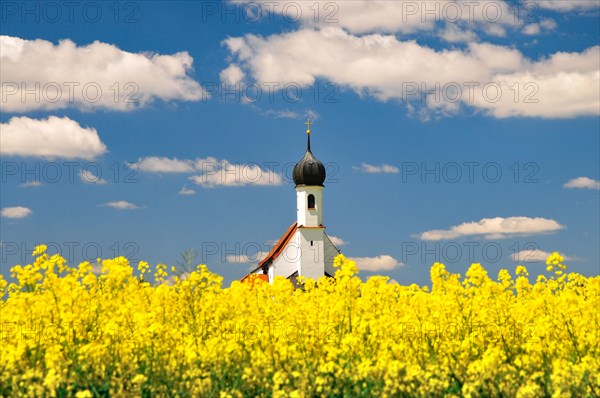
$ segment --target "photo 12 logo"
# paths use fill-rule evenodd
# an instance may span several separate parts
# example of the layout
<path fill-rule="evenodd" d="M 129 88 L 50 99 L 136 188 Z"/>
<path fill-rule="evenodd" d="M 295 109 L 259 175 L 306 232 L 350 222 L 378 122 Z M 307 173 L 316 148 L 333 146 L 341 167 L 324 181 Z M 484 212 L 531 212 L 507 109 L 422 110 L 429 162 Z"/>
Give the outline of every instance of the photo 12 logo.
<path fill-rule="evenodd" d="M 286 23 L 298 23 L 303 21 L 315 24 L 332 25 L 345 23 L 344 17 L 355 5 L 350 1 L 262 1 L 256 0 L 224 1 L 208 0 L 202 2 L 201 13 L 201 23 L 215 22 L 228 23 L 243 23 L 278 22 L 278 16 Z M 514 3 L 508 3 L 504 1 L 449 1 L 445 0 L 431 1 L 413 1 L 401 0 L 387 5 L 387 10 L 393 12 L 398 21 L 404 24 L 417 21 L 423 24 L 432 23 L 446 23 L 450 24 L 484 22 L 488 24 L 499 23 L 537 22 L 539 18 L 539 5 L 534 1 Z M 373 7 L 382 7 L 379 3 Z"/>
<path fill-rule="evenodd" d="M 51 107 L 57 107 L 75 104 L 89 105 L 94 104 L 102 105 L 107 103 L 120 104 L 125 108 L 133 108 L 139 105 L 140 101 L 139 94 L 140 88 L 137 82 L 73 82 L 16 82 L 2 81 L 0 88 L 0 96 L 2 104 L 16 110 L 25 105 L 41 104 L 40 108 Z"/>
<path fill-rule="evenodd" d="M 132 163 L 124 163 L 116 162 L 106 165 L 96 162 L 64 161 L 60 162 L 52 161 L 36 161 L 30 162 L 2 161 L 0 164 L 1 184 L 18 183 L 22 187 L 32 187 L 46 184 L 69 183 L 103 184 L 110 183 L 119 183 L 130 184 L 139 183 L 137 165 Z"/>
<path fill-rule="evenodd" d="M 140 261 L 135 258 L 140 252 L 140 246 L 134 241 L 101 243 L 93 241 L 63 241 L 61 242 L 43 242 L 47 247 L 47 253 L 51 255 L 57 254 L 64 258 L 68 263 L 73 264 L 87 261 L 91 263 L 96 263 L 98 259 L 116 258 L 122 256 L 126 257 L 132 265 Z M 25 264 L 31 262 L 33 258 L 32 254 L 34 250 L 40 243 L 32 244 L 31 242 L 3 241 L 0 246 L 0 252 L 1 264 L 11 266 L 18 264 Z"/>
<path fill-rule="evenodd" d="M 287 103 L 295 104 L 301 102 L 335 104 L 339 102 L 339 94 L 340 90 L 338 84 L 331 82 L 320 82 L 316 81 L 312 84 L 307 86 L 296 82 L 289 82 L 285 83 L 275 82 L 238 82 L 234 83 L 218 82 L 203 82 L 202 85 L 204 89 L 202 96 L 202 102 L 206 102 L 212 99 L 217 99 L 222 102 L 226 102 L 252 104 L 262 102 L 275 103 L 280 101 Z"/>
<path fill-rule="evenodd" d="M 516 184 L 528 184 L 539 183 L 538 175 L 540 168 L 536 162 L 515 162 L 508 164 L 503 164 L 496 162 L 465 161 L 467 162 L 401 162 L 400 169 L 402 183 L 418 182 L 423 183 L 448 183 L 452 184 L 457 183 L 498 183 L 502 181 L 509 181 Z"/>
<path fill-rule="evenodd" d="M 430 265 L 436 262 L 447 264 L 462 264 L 485 263 L 490 264 L 503 263 L 519 263 L 538 262 L 540 255 L 544 253 L 536 242 L 531 241 L 523 243 L 519 241 L 511 242 L 481 241 L 453 241 L 439 242 L 417 241 L 405 241 L 401 243 L 402 263 L 418 262 Z"/>
<path fill-rule="evenodd" d="M 494 104 L 499 102 L 504 99 L 514 103 L 533 104 L 538 104 L 539 100 L 538 95 L 540 91 L 539 83 L 532 81 L 524 81 L 526 82 L 512 81 L 466 82 L 403 82 L 402 85 L 401 97 L 403 102 L 407 103 L 414 102 L 431 105 L 438 104 L 456 104 L 461 102 L 472 105 L 481 104 Z"/>
<path fill-rule="evenodd" d="M 4 320 L 0 324 L 0 341 L 5 344 L 13 343 L 17 341 L 32 341 L 56 343 L 73 342 L 83 340 L 101 342 L 109 337 L 114 341 L 126 341 L 133 342 L 140 341 L 139 328 L 137 322 L 127 321 L 105 321 L 96 324 L 91 329 L 89 322 L 84 322 L 74 321 L 68 322 L 57 321 L 53 322 L 46 319 L 29 319 L 25 320 L 13 321 Z"/>
<path fill-rule="evenodd" d="M 334 322 L 311 322 L 307 323 L 283 321 L 274 320 L 269 322 L 223 322 L 219 323 L 215 322 L 206 322 L 202 324 L 201 330 L 201 334 L 204 339 L 209 339 L 216 338 L 222 340 L 252 343 L 264 341 L 274 342 L 277 341 L 284 341 L 289 343 L 301 339 L 310 339 L 314 341 L 319 341 L 333 343 L 339 341 L 340 337 L 341 325 Z"/>
<path fill-rule="evenodd" d="M 249 264 L 252 268 L 265 258 L 269 252 L 273 249 L 275 242 L 253 242 L 202 242 L 200 252 L 200 262 L 204 264 L 226 263 L 233 264 Z M 310 258 L 317 263 L 322 257 L 324 252 L 323 242 L 315 242 L 309 246 L 304 246 L 299 243 L 293 242 L 289 242 L 285 249 L 280 254 L 281 258 L 288 262 L 292 263 L 297 261 L 301 258 Z"/>
<path fill-rule="evenodd" d="M 195 162 L 195 170 L 199 173 L 188 178 L 196 184 L 204 187 L 225 186 L 266 185 L 274 185 L 293 184 L 293 179 L 292 175 L 296 162 L 289 162 L 283 163 L 275 161 L 257 162 L 252 162 L 241 164 L 234 164 L 227 161 L 221 161 L 214 159 L 202 159 Z M 326 162 L 324 165 L 327 175 L 326 184 L 332 184 L 339 183 L 338 175 L 339 171 L 339 165 L 334 162 Z"/>
<path fill-rule="evenodd" d="M 95 24 L 104 21 L 116 23 L 131 24 L 139 22 L 140 2 L 126 1 L 24 1 L 1 1 L 0 6 L 0 20 L 4 23 L 12 22 L 29 23 L 75 23 L 82 22 Z"/>

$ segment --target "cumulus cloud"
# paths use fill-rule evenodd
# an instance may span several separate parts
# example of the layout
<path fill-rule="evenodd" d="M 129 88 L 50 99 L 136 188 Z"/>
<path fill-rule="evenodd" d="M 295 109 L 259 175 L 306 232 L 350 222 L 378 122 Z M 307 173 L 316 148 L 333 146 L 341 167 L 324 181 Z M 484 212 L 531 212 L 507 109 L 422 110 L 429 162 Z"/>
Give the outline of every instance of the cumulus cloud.
<path fill-rule="evenodd" d="M 5 218 L 14 219 L 19 219 L 24 218 L 29 216 L 33 213 L 31 209 L 25 207 L 17 206 L 15 207 L 6 207 L 1 210 L 0 215 Z"/>
<path fill-rule="evenodd" d="M 243 253 L 231 255 L 226 255 L 226 262 L 234 264 L 240 264 L 257 263 L 261 261 L 267 256 L 268 252 L 259 251 L 255 253 Z"/>
<path fill-rule="evenodd" d="M 180 195 L 192 195 L 196 194 L 196 191 L 192 189 L 188 188 L 185 186 L 181 188 L 181 190 L 177 193 Z"/>
<path fill-rule="evenodd" d="M 95 175 L 92 171 L 84 169 L 83 168 L 80 172 L 80 178 L 84 183 L 91 184 L 98 184 L 100 185 L 107 184 L 107 181 L 99 176 Z"/>
<path fill-rule="evenodd" d="M 88 160 L 93 159 L 107 152 L 106 146 L 100 139 L 95 128 L 81 127 L 77 122 L 66 117 L 60 118 L 55 116 L 51 116 L 46 119 L 33 119 L 26 117 L 13 117 L 6 123 L 0 125 L 1 132 L 0 139 L 0 154 L 7 156 L 38 157 L 50 159 L 57 158 L 74 159 L 78 158 Z"/>
<path fill-rule="evenodd" d="M 226 83 L 224 84 L 234 85 L 242 81 L 245 76 L 244 72 L 242 70 L 238 65 L 232 64 L 222 71 L 220 72 L 220 76 L 221 82 Z"/>
<path fill-rule="evenodd" d="M 281 176 L 272 170 L 262 168 L 257 164 L 235 164 L 225 160 L 219 160 L 212 158 L 207 158 L 196 162 L 196 167 L 202 173 L 188 178 L 196 184 L 206 188 L 212 188 L 220 186 L 238 187 L 252 185 L 259 186 L 280 185 L 284 182 Z"/>
<path fill-rule="evenodd" d="M 564 188 L 573 189 L 591 189 L 600 190 L 600 181 L 594 180 L 590 178 L 586 177 L 577 177 L 579 178 L 572 179 L 563 185 Z"/>
<path fill-rule="evenodd" d="M 18 37 L 0 36 L 0 59 L 2 63 L 2 104 L 5 112 L 25 112 L 37 110 L 52 110 L 74 107 L 84 110 L 105 109 L 126 111 L 145 106 L 156 99 L 196 101 L 206 95 L 201 87 L 189 74 L 192 70 L 193 59 L 186 51 L 170 55 L 126 52 L 113 45 L 97 41 L 81 47 L 69 39 L 62 40 L 57 44 L 44 40 L 25 40 Z"/>
<path fill-rule="evenodd" d="M 354 257 L 349 259 L 356 262 L 357 266 L 360 270 L 368 271 L 372 271 L 391 270 L 398 267 L 405 265 L 391 256 L 387 255 L 380 255 L 373 257 Z"/>
<path fill-rule="evenodd" d="M 337 247 L 342 246 L 347 244 L 348 243 L 341 238 L 333 236 L 328 236 L 331 242 Z"/>
<path fill-rule="evenodd" d="M 474 42 L 478 40 L 478 36 L 472 31 L 466 29 L 462 29 L 454 24 L 447 24 L 445 28 L 438 35 L 445 41 L 452 43 L 463 43 Z"/>
<path fill-rule="evenodd" d="M 533 23 L 528 25 L 523 29 L 523 33 L 527 35 L 535 35 L 540 33 L 541 29 L 540 30 L 540 25 L 536 23 Z"/>
<path fill-rule="evenodd" d="M 258 163 L 242 164 L 236 164 L 224 159 L 220 160 L 214 157 L 202 158 L 198 158 L 194 160 L 159 157 L 148 157 L 146 158 L 141 158 L 130 166 L 142 171 L 157 173 L 200 173 L 189 177 L 191 181 L 200 186 L 207 188 L 213 188 L 219 186 L 242 186 L 255 185 L 259 186 L 276 185 L 281 185 L 284 179 L 272 169 L 261 167 Z"/>
<path fill-rule="evenodd" d="M 552 19 L 547 18 L 537 23 L 531 23 L 527 25 L 523 28 L 523 33 L 527 35 L 534 35 L 539 34 L 542 30 L 547 31 L 555 29 L 557 26 L 556 22 Z"/>
<path fill-rule="evenodd" d="M 113 201 L 107 202 L 101 205 L 101 206 L 110 207 L 119 210 L 131 210 L 138 209 L 140 208 L 136 205 L 132 203 L 126 201 L 120 200 L 122 201 Z"/>
<path fill-rule="evenodd" d="M 151 156 L 149 157 L 141 158 L 136 162 L 131 164 L 130 166 L 141 172 L 158 173 L 190 173 L 194 171 L 194 161 L 188 160 L 182 160 L 175 158 L 171 158 Z"/>
<path fill-rule="evenodd" d="M 596 0 L 526 0 L 529 2 L 535 2 L 541 8 L 548 9 L 560 12 L 581 11 L 598 9 L 600 6 L 600 1 Z"/>
<path fill-rule="evenodd" d="M 529 59 L 516 49 L 488 43 L 471 43 L 465 48 L 437 50 L 420 44 L 413 40 L 402 41 L 392 35 L 372 34 L 357 37 L 337 27 L 328 27 L 317 30 L 306 28 L 291 32 L 264 37 L 250 34 L 243 37 L 232 37 L 224 41 L 238 65 L 246 69 L 257 82 L 276 82 L 282 87 L 291 82 L 310 87 L 319 78 L 353 90 L 363 96 L 371 96 L 382 101 L 395 100 L 423 108 L 435 113 L 452 114 L 466 106 L 498 118 L 522 116 L 550 118 L 565 118 L 600 114 L 600 97 L 597 88 L 600 83 L 600 46 L 594 46 L 582 52 L 559 52 L 538 60 Z"/>
<path fill-rule="evenodd" d="M 428 241 L 446 240 L 471 236 L 479 236 L 483 235 L 485 239 L 501 239 L 516 236 L 526 236 L 553 233 L 565 227 L 554 220 L 544 218 L 516 217 L 510 217 L 506 218 L 498 217 L 493 218 L 485 218 L 476 222 L 467 222 L 450 228 L 445 230 L 442 229 L 427 231 L 420 234 L 420 239 Z"/>
<path fill-rule="evenodd" d="M 261 15 L 265 18 L 273 12 L 281 14 L 288 20 L 298 21 L 305 27 L 316 28 L 332 26 L 340 27 L 354 34 L 363 34 L 372 32 L 405 34 L 432 30 L 442 23 L 450 23 L 486 29 L 490 26 L 506 27 L 517 26 L 523 23 L 515 15 L 508 3 L 502 0 L 466 1 L 433 0 L 415 1 L 361 0 L 333 2 L 326 0 L 308 2 L 289 0 L 274 2 L 267 0 L 229 0 L 243 6 L 250 3 L 254 7 L 262 5 Z M 497 27 L 492 32 L 499 32 Z"/>
<path fill-rule="evenodd" d="M 386 164 L 383 164 L 380 166 L 373 165 L 365 163 L 362 163 L 360 167 L 354 166 L 353 168 L 360 171 L 373 174 L 380 173 L 399 173 L 400 170 L 395 166 Z"/>
<path fill-rule="evenodd" d="M 537 249 L 539 250 L 522 250 L 516 253 L 511 253 L 511 259 L 515 262 L 520 262 L 524 263 L 531 262 L 545 262 L 546 260 L 552 253 Z M 571 261 L 575 260 L 575 258 L 564 255 L 561 252 L 561 255 L 565 261 Z"/>

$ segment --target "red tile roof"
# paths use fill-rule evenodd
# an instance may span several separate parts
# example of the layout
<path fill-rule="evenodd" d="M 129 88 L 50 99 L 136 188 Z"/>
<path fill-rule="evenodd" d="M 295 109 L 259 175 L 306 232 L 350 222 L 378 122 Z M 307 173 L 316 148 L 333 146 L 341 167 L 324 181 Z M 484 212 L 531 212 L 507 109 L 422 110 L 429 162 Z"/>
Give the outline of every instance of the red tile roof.
<path fill-rule="evenodd" d="M 277 258 L 282 252 L 285 248 L 287 244 L 291 239 L 298 228 L 297 223 L 298 222 L 294 222 L 286 231 L 276 244 L 273 247 L 266 257 L 261 261 L 260 261 L 258 265 L 252 272 L 256 271 L 264 265 L 269 264 Z M 251 275 L 262 275 L 264 274 L 249 274 L 240 280 L 243 281 Z M 264 275 L 267 279 L 268 281 L 268 276 Z"/>
<path fill-rule="evenodd" d="M 249 274 L 240 280 L 240 282 L 245 283 L 251 283 L 253 286 L 255 282 L 261 281 L 268 282 L 268 275 L 262 274 Z"/>
<path fill-rule="evenodd" d="M 267 263 L 274 261 L 281 253 L 296 231 L 298 227 L 297 226 L 297 222 L 294 222 L 287 230 L 264 259 L 257 265 L 261 266 Z"/>

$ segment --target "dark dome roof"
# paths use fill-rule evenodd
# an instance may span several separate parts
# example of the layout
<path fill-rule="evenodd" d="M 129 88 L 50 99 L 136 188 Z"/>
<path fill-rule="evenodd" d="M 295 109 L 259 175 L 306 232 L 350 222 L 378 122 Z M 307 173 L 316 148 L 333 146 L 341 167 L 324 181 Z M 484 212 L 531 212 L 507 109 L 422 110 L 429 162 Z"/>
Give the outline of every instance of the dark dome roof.
<path fill-rule="evenodd" d="M 308 143 L 307 150 L 304 156 L 295 166 L 293 170 L 293 180 L 296 185 L 322 186 L 326 178 L 326 172 L 325 167 L 322 162 L 315 158 L 310 149 L 310 133 L 308 136 Z"/>

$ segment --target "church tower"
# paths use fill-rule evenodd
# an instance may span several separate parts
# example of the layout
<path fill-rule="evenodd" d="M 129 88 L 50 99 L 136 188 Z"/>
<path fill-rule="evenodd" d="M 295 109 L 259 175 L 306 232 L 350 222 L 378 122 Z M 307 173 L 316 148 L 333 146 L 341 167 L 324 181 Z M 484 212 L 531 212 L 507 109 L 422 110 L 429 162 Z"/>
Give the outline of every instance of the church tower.
<path fill-rule="evenodd" d="M 324 182 L 326 178 L 326 169 L 322 162 L 315 158 L 311 150 L 311 123 L 309 118 L 307 124 L 307 147 L 305 155 L 295 166 L 293 170 L 293 179 L 295 184 L 297 208 L 297 223 L 299 234 L 299 252 L 300 260 L 299 275 L 317 279 L 325 274 L 325 268 L 323 212 L 323 196 Z"/>
<path fill-rule="evenodd" d="M 293 170 L 293 180 L 295 184 L 296 200 L 296 220 L 286 231 L 268 253 L 248 275 L 241 282 L 260 280 L 272 283 L 276 277 L 283 277 L 288 279 L 296 286 L 297 277 L 301 276 L 317 280 L 323 276 L 331 276 L 335 275 L 334 262 L 335 256 L 340 252 L 327 235 L 323 223 L 323 193 L 326 176 L 325 166 L 314 155 L 311 150 L 311 123 L 309 118 L 308 123 L 306 152 L 303 157 L 295 166 Z"/>

